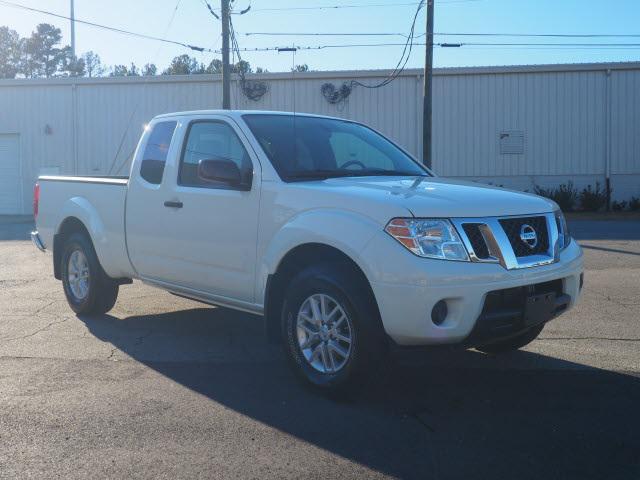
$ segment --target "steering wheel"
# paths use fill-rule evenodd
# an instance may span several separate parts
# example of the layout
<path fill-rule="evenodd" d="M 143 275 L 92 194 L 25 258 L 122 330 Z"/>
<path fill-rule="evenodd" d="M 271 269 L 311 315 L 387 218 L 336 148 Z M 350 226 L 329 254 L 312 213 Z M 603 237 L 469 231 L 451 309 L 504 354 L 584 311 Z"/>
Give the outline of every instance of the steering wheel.
<path fill-rule="evenodd" d="M 352 160 L 345 162 L 341 167 L 341 169 L 345 169 L 349 167 L 350 166 L 355 165 L 359 166 L 362 170 L 366 169 L 366 166 L 361 162 L 357 160 Z"/>

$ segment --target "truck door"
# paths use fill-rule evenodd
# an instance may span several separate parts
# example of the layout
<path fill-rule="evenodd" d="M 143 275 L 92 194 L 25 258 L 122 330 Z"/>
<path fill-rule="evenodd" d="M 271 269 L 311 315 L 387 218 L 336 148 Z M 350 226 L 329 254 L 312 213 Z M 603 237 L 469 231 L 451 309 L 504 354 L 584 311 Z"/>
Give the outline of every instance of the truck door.
<path fill-rule="evenodd" d="M 142 277 L 212 296 L 253 303 L 256 260 L 256 249 L 261 170 L 259 164 L 244 135 L 235 124 L 222 117 L 209 117 L 186 121 L 178 127 L 181 143 L 180 148 L 172 146 L 160 189 L 142 186 L 131 198 L 131 207 L 127 209 L 128 231 L 136 230 L 135 238 L 129 245 L 132 262 Z M 248 191 L 226 184 L 202 180 L 198 175 L 199 160 L 223 158 L 235 162 L 240 170 L 252 172 L 252 185 Z"/>

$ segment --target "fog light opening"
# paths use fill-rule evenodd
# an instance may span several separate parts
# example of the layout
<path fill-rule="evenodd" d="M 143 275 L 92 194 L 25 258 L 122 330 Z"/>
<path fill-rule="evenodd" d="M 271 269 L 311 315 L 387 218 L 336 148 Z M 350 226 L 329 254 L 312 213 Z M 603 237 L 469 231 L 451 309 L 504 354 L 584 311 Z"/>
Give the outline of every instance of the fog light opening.
<path fill-rule="evenodd" d="M 448 309 L 446 301 L 440 299 L 434 306 L 431 313 L 431 318 L 433 323 L 438 326 L 442 324 L 446 320 L 448 313 Z"/>

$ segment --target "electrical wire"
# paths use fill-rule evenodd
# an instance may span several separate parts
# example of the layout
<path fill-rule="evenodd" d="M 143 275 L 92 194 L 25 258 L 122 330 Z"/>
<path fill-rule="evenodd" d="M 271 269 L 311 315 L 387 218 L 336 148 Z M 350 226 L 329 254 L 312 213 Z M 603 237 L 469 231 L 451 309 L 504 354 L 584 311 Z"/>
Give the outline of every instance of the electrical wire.
<path fill-rule="evenodd" d="M 220 20 L 220 16 L 216 14 L 214 10 L 208 2 L 207 0 L 202 0 L 203 3 L 207 8 L 211 15 L 215 17 L 218 20 Z"/>
<path fill-rule="evenodd" d="M 82 20 L 76 18 L 72 19 L 68 16 L 45 10 L 39 9 L 16 3 L 3 0 L 0 0 L 0 5 L 16 8 L 39 13 L 67 20 L 74 21 L 75 23 L 82 24 L 122 34 L 128 35 L 149 40 L 152 40 L 184 47 L 196 51 L 202 52 L 204 51 L 214 53 L 216 53 L 207 48 L 197 46 L 173 40 L 153 36 L 134 32 L 93 22 Z"/>
<path fill-rule="evenodd" d="M 582 34 L 569 34 L 547 33 L 491 33 L 483 32 L 477 33 L 461 32 L 457 33 L 453 32 L 439 32 L 434 34 L 434 36 L 468 36 L 511 37 L 544 37 L 567 38 L 636 38 L 640 37 L 640 34 L 596 34 L 592 33 Z"/>
<path fill-rule="evenodd" d="M 348 4 L 326 5 L 301 6 L 297 7 L 272 7 L 253 9 L 252 12 L 283 11 L 294 11 L 317 10 L 331 10 L 342 9 L 365 8 L 390 7 L 413 6 L 418 6 L 421 2 L 404 2 L 400 3 L 386 3 L 364 4 Z M 477 2 L 482 0 L 446 0 L 438 2 L 438 5 Z"/>
<path fill-rule="evenodd" d="M 414 44 L 414 37 L 415 27 L 419 13 L 425 4 L 425 0 L 421 0 L 417 7 L 414 15 L 409 33 L 400 58 L 396 66 L 387 78 L 376 84 L 365 84 L 356 80 L 351 80 L 350 85 L 351 87 L 356 86 L 360 86 L 365 88 L 374 89 L 383 87 L 394 81 L 402 72 L 405 68 L 409 60 Z"/>
<path fill-rule="evenodd" d="M 460 43 L 442 42 L 432 44 L 436 47 L 447 48 L 470 47 L 515 47 L 526 47 L 545 48 L 555 48 L 588 49 L 609 48 L 613 49 L 622 48 L 627 48 L 632 49 L 640 47 L 640 43 L 488 43 L 476 42 Z M 280 51 L 284 48 L 294 48 L 297 50 L 309 50 L 307 51 L 340 48 L 382 47 L 401 46 L 407 45 L 404 43 L 363 43 L 361 44 L 334 44 L 307 46 L 301 46 L 297 45 L 290 47 L 257 47 L 253 48 L 249 47 L 238 49 L 242 52 L 261 52 Z M 427 44 L 423 42 L 418 43 L 414 42 L 412 46 L 424 46 Z M 219 50 L 214 53 L 220 53 Z"/>
<path fill-rule="evenodd" d="M 342 33 L 312 33 L 304 32 L 306 33 L 283 32 L 247 32 L 242 35 L 249 36 L 398 36 L 407 37 L 406 33 L 379 32 L 375 33 L 356 32 Z M 414 38 L 418 38 L 426 36 L 426 33 L 422 33 L 414 36 Z"/>
<path fill-rule="evenodd" d="M 437 32 L 433 36 L 463 36 L 496 37 L 533 37 L 556 38 L 640 38 L 640 34 L 553 34 L 531 33 L 459 33 Z M 406 37 L 406 33 L 392 32 L 246 32 L 242 35 L 249 36 L 399 36 Z M 415 38 L 423 37 L 427 34 L 423 33 L 413 37 Z"/>
<path fill-rule="evenodd" d="M 121 152 L 135 115 L 139 109 L 142 99 L 142 95 L 139 95 L 123 132 L 120 143 L 112 162 L 108 170 L 108 175 L 110 175 L 114 169 L 117 159 Z M 182 0 L 177 0 L 163 33 L 163 37 L 167 35 L 174 21 Z M 121 163 L 115 171 L 116 174 L 120 173 L 121 169 L 127 164 L 129 160 L 134 154 L 137 147 L 137 143 L 134 143 L 134 147 L 128 155 L 124 157 Z M 158 47 L 153 58 L 157 58 L 165 44 L 161 43 Z M 146 78 L 142 88 L 145 92 L 149 82 L 149 78 Z"/>

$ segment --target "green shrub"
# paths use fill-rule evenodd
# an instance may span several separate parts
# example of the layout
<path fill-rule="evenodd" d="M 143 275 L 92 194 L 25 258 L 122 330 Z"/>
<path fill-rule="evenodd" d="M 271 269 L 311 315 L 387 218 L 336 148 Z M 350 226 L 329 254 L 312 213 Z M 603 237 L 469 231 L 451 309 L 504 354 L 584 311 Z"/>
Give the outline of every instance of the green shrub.
<path fill-rule="evenodd" d="M 545 188 L 538 186 L 534 186 L 534 190 L 537 195 L 546 197 L 556 202 L 563 211 L 572 211 L 575 207 L 578 196 L 578 192 L 574 187 L 572 181 L 568 181 L 566 184 L 562 184 L 557 187 Z"/>
<path fill-rule="evenodd" d="M 581 191 L 579 198 L 581 208 L 586 211 L 597 211 L 601 209 L 606 205 L 607 197 L 605 190 L 601 189 L 599 181 L 598 183 L 597 181 L 594 188 L 590 185 Z"/>
<path fill-rule="evenodd" d="M 615 211 L 622 211 L 626 210 L 627 206 L 627 202 L 626 201 L 622 201 L 618 202 L 619 201 L 613 201 L 611 205 L 612 210 Z"/>
<path fill-rule="evenodd" d="M 630 201 L 629 202 L 629 209 L 633 211 L 637 211 L 640 210 L 640 198 L 636 197 L 631 197 Z"/>

